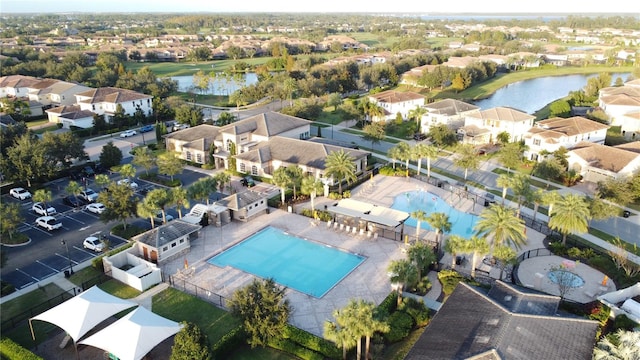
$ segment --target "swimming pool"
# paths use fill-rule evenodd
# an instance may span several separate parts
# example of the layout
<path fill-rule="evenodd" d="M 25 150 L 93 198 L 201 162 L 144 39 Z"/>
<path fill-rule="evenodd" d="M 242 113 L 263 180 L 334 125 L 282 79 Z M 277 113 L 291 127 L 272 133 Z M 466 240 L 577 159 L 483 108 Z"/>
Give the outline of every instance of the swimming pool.
<path fill-rule="evenodd" d="M 548 272 L 547 276 L 553 283 L 557 284 L 559 283 L 565 286 L 573 288 L 580 287 L 584 285 L 585 281 L 578 275 L 569 271 L 563 270 L 555 270 Z"/>
<path fill-rule="evenodd" d="M 363 256 L 347 252 L 330 246 L 317 243 L 291 235 L 277 228 L 269 226 L 230 248 L 208 260 L 208 263 L 221 267 L 230 266 L 263 278 L 273 278 L 277 283 L 309 295 L 320 298 L 365 260 Z"/>
<path fill-rule="evenodd" d="M 428 215 L 434 212 L 441 212 L 447 214 L 452 225 L 451 230 L 448 234 L 453 234 L 468 238 L 475 233 L 473 229 L 479 217 L 475 215 L 456 210 L 439 197 L 426 191 L 418 190 L 403 193 L 395 197 L 391 208 L 404 211 L 411 214 L 413 211 L 422 210 Z M 411 217 L 404 223 L 410 226 L 417 227 L 417 221 L 415 218 Z M 421 229 L 434 230 L 424 220 L 420 223 Z"/>

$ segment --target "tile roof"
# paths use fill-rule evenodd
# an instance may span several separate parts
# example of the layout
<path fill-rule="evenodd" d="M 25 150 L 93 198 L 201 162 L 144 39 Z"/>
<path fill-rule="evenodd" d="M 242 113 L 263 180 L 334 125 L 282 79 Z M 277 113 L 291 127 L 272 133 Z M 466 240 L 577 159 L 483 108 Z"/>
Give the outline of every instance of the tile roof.
<path fill-rule="evenodd" d="M 233 194 L 224 198 L 216 203 L 227 207 L 232 210 L 237 211 L 241 209 L 262 199 L 265 199 L 265 195 L 251 190 L 247 190 L 242 192 Z"/>
<path fill-rule="evenodd" d="M 245 119 L 221 127 L 220 132 L 232 134 L 239 134 L 248 132 L 265 137 L 271 137 L 306 125 L 310 125 L 311 121 L 304 119 L 271 111 L 255 115 Z"/>
<path fill-rule="evenodd" d="M 580 142 L 569 152 L 574 154 L 587 162 L 592 167 L 613 172 L 616 173 L 622 170 L 631 162 L 640 156 L 640 153 L 626 150 L 622 148 L 614 147 L 586 142 Z"/>
<path fill-rule="evenodd" d="M 628 151 L 637 152 L 635 153 L 640 153 L 640 141 L 634 141 L 636 142 L 632 142 L 618 145 L 614 146 L 615 148 L 622 149 Z"/>
<path fill-rule="evenodd" d="M 35 78 L 30 76 L 18 75 L 10 75 L 8 76 L 0 77 L 0 87 L 10 87 L 14 88 L 29 87 L 41 81 L 41 80 Z"/>
<path fill-rule="evenodd" d="M 63 105 L 65 106 L 60 106 L 46 110 L 47 113 L 62 114 L 63 114 L 80 111 L 80 106 L 78 105 Z"/>
<path fill-rule="evenodd" d="M 379 102 L 390 103 L 399 103 L 409 101 L 423 99 L 424 101 L 424 96 L 417 93 L 411 92 L 401 92 L 393 90 L 388 90 L 382 92 L 371 95 L 368 96 L 374 99 Z"/>
<path fill-rule="evenodd" d="M 131 238 L 131 240 L 136 241 L 158 248 L 183 236 L 188 235 L 197 231 L 201 228 L 201 226 L 188 223 L 178 219 L 165 224 L 161 225 Z"/>
<path fill-rule="evenodd" d="M 212 125 L 205 124 L 201 124 L 196 126 L 181 130 L 170 133 L 165 136 L 168 139 L 172 139 L 180 141 L 189 142 L 195 141 L 201 139 L 207 138 L 213 139 L 219 134 L 220 128 L 216 126 Z"/>
<path fill-rule="evenodd" d="M 451 99 L 446 99 L 429 104 L 423 106 L 428 109 L 430 113 L 441 114 L 450 116 L 457 115 L 461 113 L 480 109 L 479 107 L 459 100 Z"/>
<path fill-rule="evenodd" d="M 512 108 L 506 107 L 496 107 L 490 109 L 484 110 L 480 110 L 467 114 L 468 117 L 476 118 L 481 119 L 496 120 L 507 121 L 523 121 L 530 120 L 536 117 Z"/>
<path fill-rule="evenodd" d="M 478 290 L 461 282 L 442 306 L 404 360 L 428 360 L 483 359 L 515 359 L 519 360 L 536 359 L 591 359 L 598 323 L 595 321 L 551 315 L 538 315 L 524 314 L 511 311 Z"/>
<path fill-rule="evenodd" d="M 604 129 L 608 129 L 610 126 L 578 116 L 568 118 L 562 118 L 556 117 L 536 122 L 532 128 L 527 132 L 529 136 L 534 134 L 540 137 L 550 139 L 557 139 L 566 136 L 573 136 L 581 134 L 585 134 Z"/>
<path fill-rule="evenodd" d="M 152 98 L 152 96 L 130 90 L 112 87 L 100 87 L 102 88 L 92 89 L 76 94 L 78 96 L 89 97 L 89 99 L 79 101 L 83 103 L 99 103 L 103 102 L 116 104 L 136 100 Z"/>

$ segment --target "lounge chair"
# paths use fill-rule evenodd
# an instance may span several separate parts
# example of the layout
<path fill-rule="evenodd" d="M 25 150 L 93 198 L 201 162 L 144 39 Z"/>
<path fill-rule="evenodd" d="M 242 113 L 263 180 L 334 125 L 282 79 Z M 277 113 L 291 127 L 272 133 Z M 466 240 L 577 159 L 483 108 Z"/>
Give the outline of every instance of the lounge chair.
<path fill-rule="evenodd" d="M 350 231 L 350 227 L 348 224 L 346 227 L 346 232 L 349 233 Z"/>
<path fill-rule="evenodd" d="M 365 232 L 364 233 L 364 229 L 360 229 L 359 234 L 361 236 L 363 236 Z"/>
<path fill-rule="evenodd" d="M 378 233 L 377 232 L 373 234 L 375 235 L 373 237 L 375 241 L 378 237 Z"/>
<path fill-rule="evenodd" d="M 352 234 L 355 235 L 357 234 L 357 227 L 354 226 L 352 229 Z"/>
<path fill-rule="evenodd" d="M 341 232 L 344 228 L 344 224 L 341 223 L 339 229 Z"/>

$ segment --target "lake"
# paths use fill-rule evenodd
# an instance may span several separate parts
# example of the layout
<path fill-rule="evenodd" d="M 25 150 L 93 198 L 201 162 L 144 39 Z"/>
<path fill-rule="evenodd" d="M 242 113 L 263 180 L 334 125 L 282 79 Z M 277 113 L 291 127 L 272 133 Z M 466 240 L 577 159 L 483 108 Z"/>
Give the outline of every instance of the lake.
<path fill-rule="evenodd" d="M 221 75 L 211 79 L 208 89 L 202 92 L 196 90 L 199 94 L 216 95 L 220 95 L 227 96 L 231 94 L 242 87 L 252 85 L 258 82 L 258 76 L 254 73 L 248 73 L 244 74 L 238 74 L 232 77 Z M 178 91 L 183 92 L 187 92 L 193 89 L 193 76 L 185 75 L 187 76 L 175 76 L 170 78 L 178 82 Z"/>
<path fill-rule="evenodd" d="M 484 110 L 501 106 L 506 107 L 510 107 L 524 112 L 530 114 L 534 113 L 555 100 L 565 97 L 572 91 L 576 91 L 584 88 L 589 78 L 598 76 L 598 74 L 580 74 L 576 75 L 551 76 L 532 79 L 513 83 L 501 88 L 488 98 L 472 103 Z M 620 76 L 625 82 L 631 73 L 614 73 L 612 76 L 612 85 Z"/>

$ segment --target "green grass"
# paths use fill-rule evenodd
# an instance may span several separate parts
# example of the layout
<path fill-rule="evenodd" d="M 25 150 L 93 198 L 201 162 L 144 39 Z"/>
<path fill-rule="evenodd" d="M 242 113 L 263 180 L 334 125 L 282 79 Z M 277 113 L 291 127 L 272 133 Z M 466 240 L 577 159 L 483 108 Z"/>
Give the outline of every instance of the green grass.
<path fill-rule="evenodd" d="M 153 311 L 159 315 L 177 322 L 185 321 L 190 322 L 198 326 L 208 337 L 211 344 L 215 344 L 226 334 L 233 329 L 240 325 L 240 321 L 232 316 L 231 314 L 191 295 L 184 293 L 172 288 L 168 288 L 153 297 L 152 302 Z"/>
<path fill-rule="evenodd" d="M 77 271 L 75 271 L 74 274 L 69 277 L 69 280 L 77 286 L 80 287 L 87 281 L 93 279 L 97 277 L 101 274 L 98 270 L 90 266 Z"/>
<path fill-rule="evenodd" d="M 123 299 L 130 299 L 135 297 L 141 294 L 140 291 L 125 284 L 115 279 L 111 279 L 97 286 L 100 287 L 99 288 L 108 293 Z"/>
<path fill-rule="evenodd" d="M 227 359 L 232 360 L 282 360 L 299 359 L 296 357 L 272 348 L 262 348 L 258 347 L 251 349 L 249 345 L 245 345 L 238 349 L 233 353 L 228 356 Z"/>
<path fill-rule="evenodd" d="M 2 310 L 0 314 L 0 318 L 4 321 L 12 317 L 19 315 L 35 306 L 44 302 L 65 292 L 64 290 L 53 283 L 50 283 L 37 289 L 16 298 L 3 303 L 2 306 Z M 32 315 L 38 315 L 36 313 Z"/>
<path fill-rule="evenodd" d="M 544 189 L 549 191 L 561 189 L 559 187 L 552 185 L 547 185 L 547 183 L 531 178 L 530 179 L 530 184 L 538 188 Z M 526 173 L 524 174 L 530 175 L 531 171 L 532 168 L 527 168 L 522 167 L 515 169 L 519 172 Z M 491 172 L 498 174 L 505 174 L 508 172 L 505 170 L 500 168 L 496 168 Z M 529 172 L 523 171 L 519 171 L 522 169 L 527 169 L 528 171 Z"/>

